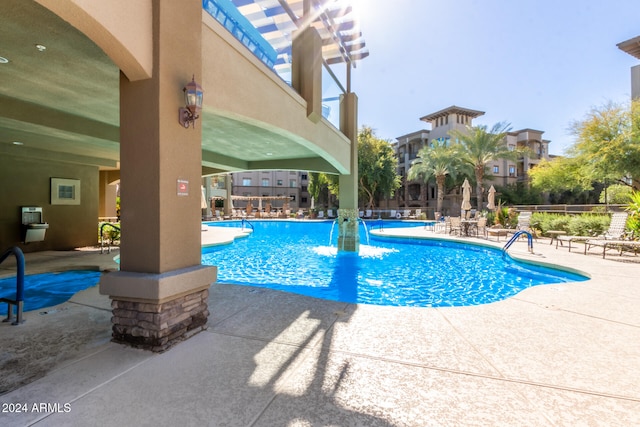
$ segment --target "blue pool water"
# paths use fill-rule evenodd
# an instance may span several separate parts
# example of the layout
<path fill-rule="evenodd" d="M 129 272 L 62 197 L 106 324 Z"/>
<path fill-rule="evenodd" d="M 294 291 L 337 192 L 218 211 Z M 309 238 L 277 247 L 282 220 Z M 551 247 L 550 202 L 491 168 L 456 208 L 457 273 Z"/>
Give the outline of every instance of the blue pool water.
<path fill-rule="evenodd" d="M 56 273 L 50 273 L 30 275 L 25 276 L 24 307 L 25 312 L 55 305 L 63 303 L 76 293 L 83 290 L 98 284 L 101 273 L 97 271 L 85 270 L 76 270 Z M 0 297 L 15 299 L 16 283 L 16 277 L 5 279 L 0 279 Z M 0 315 L 7 315 L 7 304 L 3 302 L 0 306 Z"/>
<path fill-rule="evenodd" d="M 502 300 L 514 295 L 526 288 L 537 285 L 588 280 L 584 276 L 504 258 L 499 249 L 439 240 L 398 239 L 370 236 L 370 243 L 366 243 L 366 233 L 361 225 L 361 245 L 359 254 L 337 252 L 337 224 L 330 242 L 332 222 L 268 221 L 250 221 L 255 229 L 249 237 L 237 240 L 231 245 L 203 248 L 202 263 L 218 266 L 218 282 L 271 288 L 325 299 L 354 303 L 400 306 L 418 306 L 429 307 L 478 305 Z M 384 229 L 410 225 L 405 222 L 385 221 Z M 217 222 L 209 225 L 239 227 L 239 222 Z M 376 221 L 367 223 L 377 229 Z"/>

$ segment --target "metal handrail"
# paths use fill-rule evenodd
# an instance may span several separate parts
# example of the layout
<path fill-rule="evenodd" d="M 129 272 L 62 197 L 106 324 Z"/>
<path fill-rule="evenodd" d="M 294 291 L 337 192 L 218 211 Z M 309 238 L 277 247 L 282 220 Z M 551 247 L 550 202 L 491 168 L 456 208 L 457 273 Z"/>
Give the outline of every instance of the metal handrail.
<path fill-rule="evenodd" d="M 109 226 L 113 228 L 118 230 L 118 232 L 122 232 L 119 226 L 115 224 L 109 223 L 105 223 L 101 224 L 99 232 L 100 234 L 100 238 L 101 254 L 104 253 L 104 237 L 103 230 L 105 226 Z M 113 241 L 113 239 L 109 239 L 109 244 L 108 248 L 107 253 L 111 253 L 111 244 Z"/>
<path fill-rule="evenodd" d="M 503 256 L 505 255 L 507 250 L 520 236 L 525 235 L 527 236 L 528 240 L 528 248 L 529 252 L 533 253 L 533 238 L 531 233 L 527 231 L 523 230 L 520 230 L 515 233 L 504 246 L 502 250 Z"/>
<path fill-rule="evenodd" d="M 11 322 L 13 318 L 13 306 L 15 305 L 17 308 L 16 320 L 11 325 L 18 325 L 24 322 L 23 316 L 24 294 L 25 259 L 22 250 L 18 247 L 12 247 L 5 252 L 0 258 L 0 265 L 9 255 L 13 254 L 16 259 L 17 268 L 16 285 L 16 298 L 13 300 L 6 298 L 0 298 L 0 302 L 6 302 L 8 306 L 7 318 L 2 321 L 4 322 Z"/>
<path fill-rule="evenodd" d="M 241 226 L 243 231 L 245 227 L 245 223 L 250 227 L 253 232 L 254 230 L 254 226 L 249 221 L 244 218 L 242 218 Z"/>

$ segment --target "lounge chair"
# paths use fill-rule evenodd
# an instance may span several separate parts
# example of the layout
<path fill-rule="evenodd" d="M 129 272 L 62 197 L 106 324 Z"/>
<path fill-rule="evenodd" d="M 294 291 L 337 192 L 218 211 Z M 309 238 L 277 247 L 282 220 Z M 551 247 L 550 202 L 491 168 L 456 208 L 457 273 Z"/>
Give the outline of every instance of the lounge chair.
<path fill-rule="evenodd" d="M 624 236 L 627 218 L 628 218 L 628 213 L 624 212 L 616 212 L 612 214 L 609 228 L 605 234 L 597 237 L 589 236 L 561 235 L 557 236 L 557 240 L 562 246 L 562 242 L 568 242 L 568 248 L 571 252 L 571 242 L 584 242 L 591 241 L 590 246 L 597 246 L 598 241 L 613 240 L 621 240 Z M 585 243 L 585 254 L 588 248 Z"/>
<path fill-rule="evenodd" d="M 405 209 L 402 214 L 402 219 L 409 219 L 411 215 L 411 210 L 409 209 Z"/>
<path fill-rule="evenodd" d="M 511 230 L 503 228 L 502 227 L 501 225 L 494 225 L 494 226 L 487 228 L 487 236 L 496 236 L 499 243 L 500 239 L 500 236 L 504 236 L 506 237 Z"/>
<path fill-rule="evenodd" d="M 626 222 L 629 214 L 625 212 L 617 212 L 612 214 L 611 220 L 609 228 L 605 234 L 597 237 L 590 237 L 585 240 L 585 249 L 584 253 L 586 254 L 589 249 L 593 246 L 603 246 L 603 258 L 604 258 L 606 250 L 621 244 L 618 242 L 625 242 L 624 238 L 625 234 Z M 622 249 L 620 249 L 620 253 L 622 253 Z"/>
<path fill-rule="evenodd" d="M 594 239 L 590 239 L 585 242 L 585 255 L 592 246 L 601 246 L 603 249 L 602 256 L 604 260 L 606 253 L 607 249 L 611 249 L 614 248 L 619 250 L 620 257 L 624 251 L 632 251 L 636 256 L 640 248 L 640 241 L 622 240 L 612 240 Z"/>
<path fill-rule="evenodd" d="M 518 231 L 524 231 L 529 232 L 536 240 L 537 237 L 534 231 L 530 225 L 531 220 L 532 212 L 528 211 L 524 211 L 518 214 L 518 221 L 515 229 L 510 231 L 511 233 L 515 233 Z"/>
<path fill-rule="evenodd" d="M 390 210 L 390 215 L 389 213 L 390 218 L 397 219 L 399 219 L 399 217 L 396 210 Z"/>
<path fill-rule="evenodd" d="M 327 212 L 327 217 L 331 219 L 335 218 L 335 215 L 333 209 L 328 209 Z"/>
<path fill-rule="evenodd" d="M 421 209 L 416 209 L 414 215 L 411 216 L 412 218 L 419 219 L 421 215 Z"/>
<path fill-rule="evenodd" d="M 324 210 L 323 212 L 322 210 L 318 212 L 317 217 L 319 219 L 324 219 Z"/>
<path fill-rule="evenodd" d="M 365 212 L 364 217 L 365 218 L 369 219 L 372 218 L 372 211 L 371 209 L 367 209 Z"/>

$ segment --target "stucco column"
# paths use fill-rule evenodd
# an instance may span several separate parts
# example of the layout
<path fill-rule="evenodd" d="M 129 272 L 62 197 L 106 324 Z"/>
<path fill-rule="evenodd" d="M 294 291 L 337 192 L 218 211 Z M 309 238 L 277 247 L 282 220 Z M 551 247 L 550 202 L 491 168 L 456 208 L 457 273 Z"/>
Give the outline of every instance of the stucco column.
<path fill-rule="evenodd" d="M 316 29 L 312 27 L 306 27 L 305 29 L 295 32 L 292 44 L 292 87 L 304 98 L 307 103 L 307 117 L 316 124 L 322 117 L 322 41 Z"/>
<path fill-rule="evenodd" d="M 351 142 L 351 153 L 350 165 L 351 175 L 339 175 L 339 195 L 340 209 L 338 209 L 338 218 L 340 227 L 340 231 L 338 241 L 338 249 L 346 251 L 357 252 L 359 248 L 358 205 L 358 154 L 357 137 L 358 133 L 357 122 L 357 96 L 353 93 L 348 93 L 341 96 L 340 113 L 340 129 L 344 135 L 348 137 Z"/>
<path fill-rule="evenodd" d="M 192 79 L 202 80 L 201 45 L 202 7 L 200 1 L 176 2 L 155 0 L 153 4 L 154 59 L 152 79 L 131 82 L 121 73 L 120 90 L 121 223 L 122 229 L 120 271 L 104 275 L 100 283 L 100 292 L 111 297 L 114 316 L 113 321 L 113 340 L 156 351 L 162 351 L 205 328 L 208 316 L 208 288 L 216 279 L 216 267 L 201 266 L 201 122 L 197 121 L 194 128 L 185 129 L 178 121 L 178 108 L 184 105 L 183 87 Z"/>

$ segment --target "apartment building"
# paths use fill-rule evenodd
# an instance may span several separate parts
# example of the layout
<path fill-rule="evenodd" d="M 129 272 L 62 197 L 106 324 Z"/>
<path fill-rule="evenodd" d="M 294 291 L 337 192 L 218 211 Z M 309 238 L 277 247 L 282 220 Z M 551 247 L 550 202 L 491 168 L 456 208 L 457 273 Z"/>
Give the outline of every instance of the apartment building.
<path fill-rule="evenodd" d="M 420 149 L 434 139 L 448 144 L 457 142 L 451 140 L 450 131 L 455 130 L 465 131 L 468 126 L 474 126 L 473 120 L 485 114 L 485 112 L 456 106 L 452 106 L 424 116 L 419 119 L 430 125 L 431 129 L 424 129 L 397 137 L 394 147 L 398 158 L 398 172 L 402 179 L 402 187 L 397 191 L 395 200 L 390 202 L 390 206 L 413 208 L 417 207 L 428 208 L 435 208 L 436 198 L 436 189 L 434 184 L 425 184 L 419 181 L 411 181 L 407 179 L 407 174 Z M 527 148 L 529 152 L 516 161 L 498 160 L 488 164 L 489 169 L 486 179 L 487 185 L 503 186 L 520 182 L 528 182 L 528 172 L 543 159 L 549 159 L 548 145 L 551 142 L 542 138 L 543 131 L 527 128 L 507 133 L 505 143 L 510 149 Z M 457 193 L 448 198 L 451 205 L 455 202 Z"/>
<path fill-rule="evenodd" d="M 270 196 L 281 197 L 287 196 L 290 197 L 289 208 L 293 211 L 300 208 L 308 208 L 311 202 L 307 187 L 308 185 L 308 172 L 304 171 L 292 171 L 271 170 L 267 171 L 253 171 L 237 172 L 232 174 L 232 194 L 240 196 L 261 196 L 266 197 Z M 234 203 L 235 207 L 244 208 L 247 202 L 239 201 Z"/>

